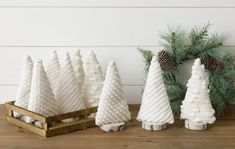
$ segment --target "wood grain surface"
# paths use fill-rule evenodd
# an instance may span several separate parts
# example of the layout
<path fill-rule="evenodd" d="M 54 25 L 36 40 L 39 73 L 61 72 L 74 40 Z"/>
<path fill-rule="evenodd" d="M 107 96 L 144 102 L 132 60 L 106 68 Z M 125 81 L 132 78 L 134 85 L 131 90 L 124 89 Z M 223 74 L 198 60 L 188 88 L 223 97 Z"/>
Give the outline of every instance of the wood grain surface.
<path fill-rule="evenodd" d="M 204 131 L 196 131 L 188 130 L 184 128 L 184 121 L 177 119 L 174 125 L 170 125 L 168 129 L 162 131 L 156 132 L 150 132 L 142 129 L 141 124 L 134 119 L 138 110 L 138 105 L 133 106 L 129 107 L 132 112 L 133 119 L 127 125 L 126 129 L 122 132 L 110 133 L 106 133 L 102 131 L 97 127 L 70 133 L 49 138 L 44 138 L 32 133 L 28 131 L 8 123 L 5 119 L 5 109 L 3 105 L 0 106 L 0 149 L 27 149 L 31 148 L 38 149 L 62 149 L 67 148 L 71 149 L 84 148 L 88 149 L 93 148 L 99 149 L 100 148 L 104 149 L 107 148 L 117 149 L 121 148 L 126 149 L 140 149 L 144 148 L 147 149 L 154 149 L 158 148 L 163 149 L 196 149 L 200 148 L 213 149 L 231 149 L 235 148 L 235 114 L 227 114 L 223 119 L 219 118 L 213 125 L 210 125 L 208 130 Z"/>

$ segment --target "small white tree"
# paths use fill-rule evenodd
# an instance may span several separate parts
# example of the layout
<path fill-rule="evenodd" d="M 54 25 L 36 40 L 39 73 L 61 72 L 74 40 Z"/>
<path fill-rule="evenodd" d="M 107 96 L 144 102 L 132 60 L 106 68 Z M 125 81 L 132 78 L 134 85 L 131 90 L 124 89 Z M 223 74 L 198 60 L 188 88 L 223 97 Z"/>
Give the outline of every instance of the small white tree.
<path fill-rule="evenodd" d="M 81 90 L 84 82 L 84 78 L 85 76 L 83 66 L 82 57 L 80 53 L 80 50 L 76 50 L 72 53 L 71 58 L 75 74 L 77 79 L 79 91 L 77 92 L 81 93 Z"/>
<path fill-rule="evenodd" d="M 29 110 L 47 117 L 48 116 L 52 116 L 58 114 L 58 107 L 51 87 L 46 73 L 45 71 L 41 60 L 39 60 L 36 64 L 33 71 L 32 83 L 30 97 L 29 101 L 28 110 Z M 31 118 L 29 117 L 28 116 L 26 121 L 31 124 L 34 120 Z"/>
<path fill-rule="evenodd" d="M 47 75 L 53 91 L 55 95 L 56 91 L 58 84 L 58 80 L 60 73 L 60 66 L 58 56 L 56 51 L 53 51 L 52 55 L 50 57 L 49 64 L 48 62 L 47 69 Z"/>
<path fill-rule="evenodd" d="M 215 112 L 213 108 L 212 107 L 211 102 L 209 96 L 209 91 L 208 87 L 209 81 L 207 74 L 206 74 L 204 65 L 201 65 L 201 61 L 198 57 L 198 59 L 196 59 L 192 67 L 192 75 L 188 82 L 187 86 L 187 90 L 185 98 L 182 103 L 181 108 L 181 119 L 185 119 L 185 127 L 189 129 L 198 130 L 202 130 L 207 128 L 207 123 L 212 124 L 215 120 L 214 114 Z"/>
<path fill-rule="evenodd" d="M 28 56 L 24 58 L 22 69 L 20 82 L 15 101 L 15 105 L 23 108 L 26 109 L 28 108 L 29 96 L 30 98 L 31 82 L 32 78 L 33 64 L 32 60 L 30 56 Z M 14 116 L 19 118 L 20 116 L 21 118 L 21 114 L 14 112 Z"/>
<path fill-rule="evenodd" d="M 159 63 L 156 57 L 157 56 L 153 56 L 147 78 L 145 89 L 143 94 L 142 103 L 137 118 L 140 121 L 142 121 L 142 127 L 147 130 L 161 130 L 166 128 L 167 124 L 171 124 L 174 123 L 174 117 L 171 108 L 162 76 L 162 71 Z"/>
<path fill-rule="evenodd" d="M 103 84 L 104 80 L 103 74 L 100 66 L 97 60 L 95 53 L 92 51 L 91 50 L 86 61 L 86 62 L 85 81 L 83 86 L 82 93 L 82 98 L 84 99 L 86 108 L 87 107 L 94 107 L 98 105 L 100 96 L 101 94 Z"/>
<path fill-rule="evenodd" d="M 78 92 L 78 87 L 75 74 L 73 68 L 69 54 L 67 52 L 66 57 L 66 58 L 63 65 L 62 64 L 61 72 L 59 78 L 59 82 L 56 95 L 56 99 L 58 102 L 60 113 L 64 113 L 71 112 L 83 109 L 85 108 L 84 103 L 81 99 Z M 62 121 L 64 122 L 72 122 L 77 119 L 70 118 L 72 119 L 68 119 Z"/>
<path fill-rule="evenodd" d="M 119 131 L 123 129 L 124 129 L 125 123 L 126 122 L 130 120 L 130 112 L 129 112 L 127 103 L 125 99 L 123 91 L 120 77 L 115 63 L 114 62 L 110 62 L 108 66 L 104 85 L 102 91 L 98 108 L 96 119 L 96 125 L 100 126 L 101 129 L 108 132 L 113 131 Z"/>

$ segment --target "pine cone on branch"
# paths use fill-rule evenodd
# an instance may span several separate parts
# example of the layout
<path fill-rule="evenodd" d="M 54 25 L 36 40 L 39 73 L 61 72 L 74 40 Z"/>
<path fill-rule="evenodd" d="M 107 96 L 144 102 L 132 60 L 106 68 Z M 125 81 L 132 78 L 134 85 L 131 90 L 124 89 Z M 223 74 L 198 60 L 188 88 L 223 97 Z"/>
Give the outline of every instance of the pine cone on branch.
<path fill-rule="evenodd" d="M 204 64 L 206 69 L 216 71 L 220 71 L 222 67 L 222 64 L 215 58 L 210 56 L 201 60 L 202 64 Z"/>
<path fill-rule="evenodd" d="M 170 54 L 163 50 L 162 50 L 159 52 L 158 53 L 159 62 L 162 68 L 168 71 L 172 72 L 176 70 L 177 68 L 176 63 L 174 59 Z"/>

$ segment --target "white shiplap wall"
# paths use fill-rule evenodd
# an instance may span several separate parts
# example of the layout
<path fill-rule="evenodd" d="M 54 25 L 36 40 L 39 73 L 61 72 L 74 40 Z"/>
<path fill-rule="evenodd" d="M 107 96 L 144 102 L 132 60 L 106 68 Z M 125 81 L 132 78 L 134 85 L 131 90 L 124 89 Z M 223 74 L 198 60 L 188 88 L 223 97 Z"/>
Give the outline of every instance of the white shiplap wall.
<path fill-rule="evenodd" d="M 123 81 L 124 87 L 129 103 L 139 103 L 141 98 L 141 92 L 144 86 L 144 74 L 143 70 L 144 64 L 141 56 L 136 49 L 138 46 L 157 51 L 160 47 L 159 42 L 159 33 L 166 30 L 168 24 L 175 25 L 181 25 L 189 29 L 195 25 L 201 25 L 205 24 L 209 21 L 213 24 L 212 31 L 228 34 L 229 39 L 225 44 L 234 54 L 235 38 L 235 20 L 235 1 L 231 0 L 196 0 L 178 0 L 176 1 L 168 0 L 80 0 L 0 0 L 0 69 L 0 103 L 14 98 L 19 80 L 20 69 L 22 58 L 28 54 L 32 55 L 34 59 L 41 58 L 47 63 L 47 58 L 53 49 L 57 49 L 62 62 L 65 51 L 71 51 L 76 48 L 82 49 L 82 53 L 85 57 L 90 49 L 95 51 L 105 73 L 108 61 L 112 59 L 116 61 Z"/>

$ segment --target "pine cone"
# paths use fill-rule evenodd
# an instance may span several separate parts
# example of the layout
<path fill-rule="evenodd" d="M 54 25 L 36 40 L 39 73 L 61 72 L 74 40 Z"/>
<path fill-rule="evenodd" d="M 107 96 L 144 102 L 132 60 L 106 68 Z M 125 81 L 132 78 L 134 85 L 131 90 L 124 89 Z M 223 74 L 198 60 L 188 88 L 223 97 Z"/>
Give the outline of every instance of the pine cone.
<path fill-rule="evenodd" d="M 176 63 L 174 59 L 170 54 L 163 50 L 159 52 L 158 53 L 159 61 L 160 65 L 164 68 L 163 69 L 167 70 L 171 72 L 176 70 L 177 66 L 176 67 Z"/>
<path fill-rule="evenodd" d="M 206 69 L 216 71 L 220 71 L 222 67 L 222 65 L 216 58 L 209 56 L 209 57 L 202 59 L 201 63 L 204 64 Z"/>

